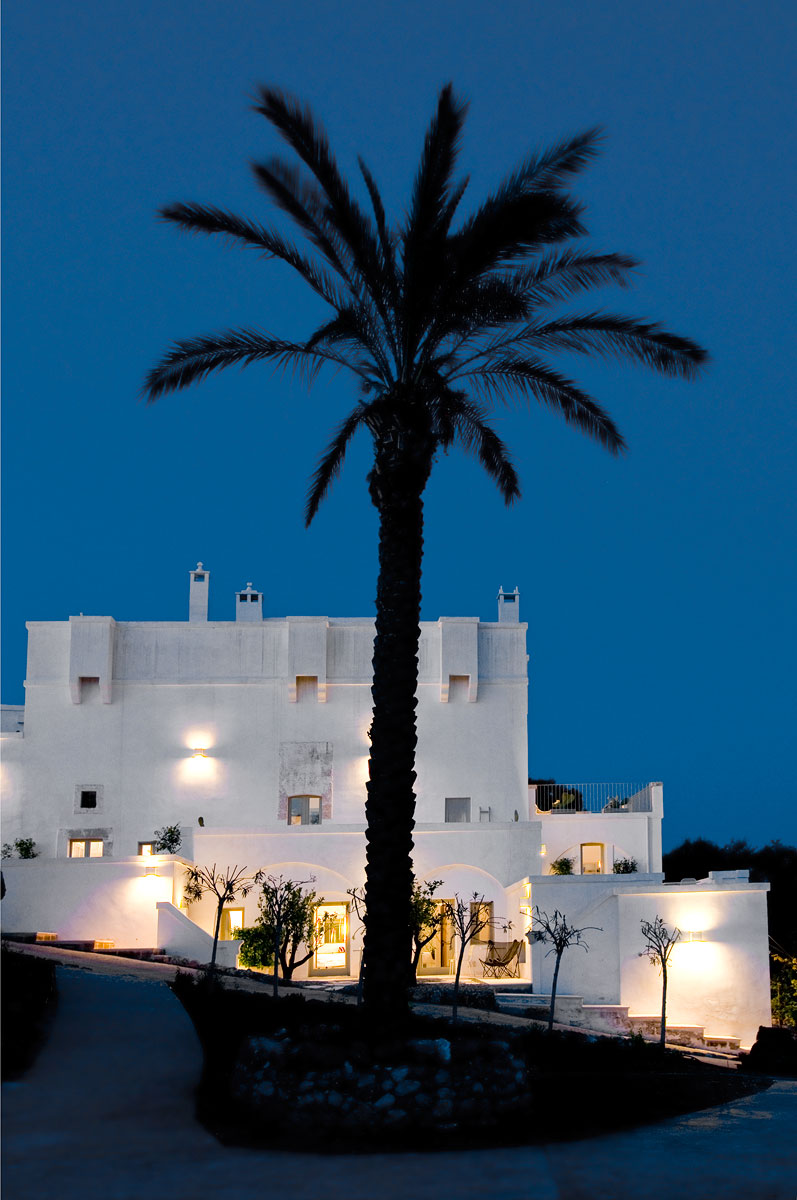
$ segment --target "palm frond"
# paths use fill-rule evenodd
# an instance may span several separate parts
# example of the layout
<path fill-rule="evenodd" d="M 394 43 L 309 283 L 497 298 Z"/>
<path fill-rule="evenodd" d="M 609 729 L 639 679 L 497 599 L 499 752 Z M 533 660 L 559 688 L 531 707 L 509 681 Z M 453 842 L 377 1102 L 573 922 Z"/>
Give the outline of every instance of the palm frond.
<path fill-rule="evenodd" d="M 278 234 L 257 223 L 216 207 L 190 202 L 164 206 L 160 211 L 161 217 L 177 224 L 186 231 L 194 233 L 217 234 L 242 242 L 290 265 L 327 303 L 337 308 L 343 301 L 335 281 L 325 269 L 301 253 L 298 248 Z"/>
<path fill-rule="evenodd" d="M 368 405 L 361 404 L 340 423 L 336 430 L 333 438 L 320 460 L 312 478 L 306 501 L 305 516 L 305 527 L 309 526 L 316 514 L 321 503 L 327 494 L 332 484 L 341 472 L 348 444 L 358 428 L 366 422 L 368 414 Z"/>
<path fill-rule="evenodd" d="M 370 314 L 365 306 L 356 304 L 342 307 L 335 317 L 317 329 L 304 344 L 307 351 L 322 347 L 344 346 L 360 352 L 365 351 L 372 363 L 375 374 L 379 376 L 383 385 L 388 388 L 392 381 L 392 377 L 387 349 L 384 344 L 378 327 L 370 318 Z"/>
<path fill-rule="evenodd" d="M 632 359 L 667 375 L 693 378 L 708 358 L 707 352 L 691 340 L 665 331 L 659 325 L 612 314 L 591 313 L 565 317 L 540 325 L 527 326 L 516 340 L 516 344 L 551 349 L 562 349 L 584 354 L 591 353 Z"/>
<path fill-rule="evenodd" d="M 254 106 L 277 130 L 317 179 L 329 203 L 330 214 L 339 233 L 346 243 L 365 287 L 370 291 L 375 303 L 380 304 L 381 279 L 379 245 L 370 221 L 352 197 L 332 155 L 326 133 L 309 108 L 275 87 L 262 86 L 258 89 L 260 102 Z"/>
<path fill-rule="evenodd" d="M 176 341 L 160 361 L 146 376 L 142 395 L 152 404 L 160 395 L 179 390 L 204 379 L 212 372 L 237 364 L 245 366 L 257 361 L 270 360 L 281 366 L 293 366 L 305 370 L 309 383 L 325 361 L 333 362 L 363 375 L 363 371 L 343 358 L 325 350 L 310 350 L 299 344 L 269 337 L 256 330 L 241 329 Z"/>
<path fill-rule="evenodd" d="M 559 243 L 581 235 L 585 232 L 580 220 L 581 206 L 564 194 L 551 192 L 535 193 L 521 192 L 508 198 L 490 197 L 449 240 L 452 262 L 452 277 L 457 286 L 519 258 L 524 258 L 541 246 Z"/>
<path fill-rule="evenodd" d="M 601 254 L 587 254 L 572 250 L 566 250 L 558 254 L 549 254 L 527 268 L 515 268 L 507 278 L 520 291 L 525 292 L 530 309 L 567 298 L 581 291 L 610 284 L 625 287 L 629 284 L 628 273 L 639 265 L 638 261 L 629 256 L 617 253 Z"/>
<path fill-rule="evenodd" d="M 258 183 L 282 210 L 286 212 L 310 239 L 335 270 L 349 282 L 349 273 L 325 225 L 323 214 L 323 199 L 307 178 L 303 178 L 298 169 L 275 157 L 265 163 L 252 163 L 251 168 Z"/>
<path fill-rule="evenodd" d="M 570 138 L 564 139 L 545 150 L 529 157 L 503 181 L 499 189 L 499 194 L 511 195 L 519 189 L 550 190 L 560 188 L 568 178 L 584 169 L 599 152 L 599 144 L 603 136 L 603 130 L 596 126 Z"/>
<path fill-rule="evenodd" d="M 625 450 L 625 441 L 610 416 L 598 403 L 575 384 L 541 362 L 526 358 L 509 356 L 491 360 L 480 366 L 463 371 L 461 377 L 470 380 L 473 387 L 494 401 L 499 400 L 506 404 L 516 403 L 518 396 L 532 397 L 559 414 L 569 423 L 574 425 L 615 455 Z"/>
<path fill-rule="evenodd" d="M 473 454 L 496 484 L 506 504 L 510 505 L 521 496 L 519 480 L 508 449 L 489 423 L 487 415 L 483 408 L 474 401 L 460 395 L 452 407 L 450 418 L 455 438 L 467 452 Z"/>
<path fill-rule="evenodd" d="M 415 178 L 405 232 L 405 257 L 412 257 L 414 245 L 425 243 L 438 227 L 449 202 L 451 178 L 459 150 L 461 133 L 468 105 L 454 97 L 453 85 L 449 83 L 440 91 L 437 109 L 427 132 L 419 167 Z"/>

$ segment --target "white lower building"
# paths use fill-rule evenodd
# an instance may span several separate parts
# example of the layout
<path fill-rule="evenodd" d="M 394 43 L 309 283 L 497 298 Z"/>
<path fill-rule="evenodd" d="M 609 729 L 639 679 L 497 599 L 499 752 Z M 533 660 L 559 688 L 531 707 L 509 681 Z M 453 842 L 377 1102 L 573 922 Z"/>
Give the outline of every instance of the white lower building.
<path fill-rule="evenodd" d="M 25 705 L 3 707 L 3 843 L 32 838 L 39 857 L 4 859 L 3 930 L 53 933 L 63 940 L 98 940 L 129 948 L 157 947 L 206 962 L 210 953 L 213 908 L 207 899 L 187 908 L 182 897 L 186 863 L 245 866 L 312 883 L 323 902 L 325 938 L 299 975 L 356 974 L 363 939 L 346 892 L 364 881 L 364 807 L 371 715 L 372 621 L 321 617 L 263 618 L 263 596 L 249 585 L 235 597 L 235 622 L 207 621 L 210 573 L 199 564 L 190 574 L 188 622 L 116 622 L 112 617 L 72 617 L 66 622 L 30 622 Z M 685 935 L 673 951 L 667 1020 L 749 1044 L 769 1017 L 766 887 L 748 882 L 745 873 L 716 873 L 704 881 L 664 886 L 661 870 L 662 785 L 528 785 L 526 626 L 519 621 L 519 594 L 499 592 L 497 622 L 451 617 L 421 624 L 414 871 L 419 879 L 440 879 L 440 900 L 477 895 L 492 907 L 493 929 L 470 947 L 465 972 L 481 978 L 488 940 L 523 939 L 534 907 L 564 912 L 572 923 L 597 927 L 586 937 L 591 951 L 570 950 L 563 959 L 559 988 L 585 1001 L 642 1016 L 656 1014 L 659 979 L 641 952 L 640 920 L 661 916 Z M 551 961 L 542 945 L 524 940 L 517 971 L 539 994 L 550 988 Z M 257 919 L 256 890 L 224 914 L 222 961 L 235 961 L 234 929 Z M 424 951 L 420 974 L 447 973 L 454 954 L 444 931 Z M 158 828 L 179 825 L 182 838 L 179 855 L 151 855 Z"/>

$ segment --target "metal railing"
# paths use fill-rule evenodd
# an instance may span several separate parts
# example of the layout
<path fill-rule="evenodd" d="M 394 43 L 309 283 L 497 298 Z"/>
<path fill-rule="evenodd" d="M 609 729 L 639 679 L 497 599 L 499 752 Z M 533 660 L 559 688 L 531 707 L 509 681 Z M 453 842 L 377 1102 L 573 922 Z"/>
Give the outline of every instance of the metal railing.
<path fill-rule="evenodd" d="M 540 782 L 529 785 L 530 809 L 542 814 L 577 813 L 623 813 L 652 811 L 651 785 L 636 783 L 582 783 L 578 784 Z"/>

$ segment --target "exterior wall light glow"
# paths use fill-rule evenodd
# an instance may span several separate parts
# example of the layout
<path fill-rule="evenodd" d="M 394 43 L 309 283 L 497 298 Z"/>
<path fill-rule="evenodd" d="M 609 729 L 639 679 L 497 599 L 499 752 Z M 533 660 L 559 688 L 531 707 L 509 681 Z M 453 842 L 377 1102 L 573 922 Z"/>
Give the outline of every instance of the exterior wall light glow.
<path fill-rule="evenodd" d="M 191 758 L 206 758 L 207 754 L 206 749 L 198 747 L 193 750 Z"/>
<path fill-rule="evenodd" d="M 542 843 L 540 847 L 540 856 L 545 856 L 547 853 L 547 848 L 546 844 Z"/>
<path fill-rule="evenodd" d="M 705 942 L 705 935 L 704 931 L 696 931 L 682 931 L 682 940 L 686 943 Z"/>

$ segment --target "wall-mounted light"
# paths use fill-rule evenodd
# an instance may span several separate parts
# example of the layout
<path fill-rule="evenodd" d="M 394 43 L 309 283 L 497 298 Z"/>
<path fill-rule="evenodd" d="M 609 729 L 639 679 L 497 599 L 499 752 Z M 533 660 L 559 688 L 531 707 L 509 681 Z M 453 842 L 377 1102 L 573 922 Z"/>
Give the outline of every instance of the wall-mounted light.
<path fill-rule="evenodd" d="M 540 856 L 545 856 L 547 853 L 547 848 L 546 844 L 542 843 L 540 849 Z"/>
<path fill-rule="evenodd" d="M 198 747 L 193 749 L 191 757 L 195 759 L 202 758 L 207 758 L 207 753 L 205 747 Z"/>
<path fill-rule="evenodd" d="M 681 940 L 686 943 L 705 942 L 705 931 L 689 930 L 681 932 Z"/>
<path fill-rule="evenodd" d="M 144 874 L 144 878 L 150 878 L 159 877 L 159 871 L 157 865 L 149 865 L 145 867 Z"/>

